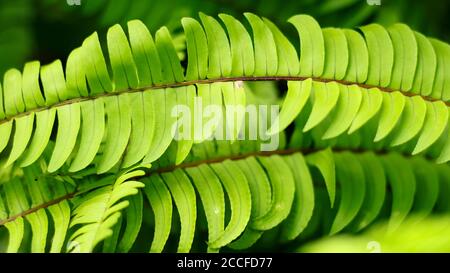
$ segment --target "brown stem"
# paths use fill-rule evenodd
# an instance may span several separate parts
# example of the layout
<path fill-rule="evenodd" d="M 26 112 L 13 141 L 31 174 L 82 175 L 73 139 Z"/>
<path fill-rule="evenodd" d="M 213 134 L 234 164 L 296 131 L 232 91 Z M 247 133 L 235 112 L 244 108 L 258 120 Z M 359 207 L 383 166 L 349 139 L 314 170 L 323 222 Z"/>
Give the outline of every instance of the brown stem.
<path fill-rule="evenodd" d="M 18 214 L 9 217 L 9 218 L 2 220 L 0 220 L 0 226 L 2 226 L 7 223 L 15 220 L 20 217 L 24 217 L 41 209 L 43 209 L 61 202 L 65 200 L 71 199 L 76 193 L 77 192 L 73 192 L 68 194 L 67 194 L 58 198 L 54 199 L 39 205 L 35 207 L 33 207 Z"/>
<path fill-rule="evenodd" d="M 423 96 L 409 92 L 364 84 L 357 83 L 341 80 L 324 79 L 315 77 L 284 76 L 268 76 L 252 77 L 245 76 L 241 77 L 229 77 L 214 79 L 209 79 L 189 81 L 167 84 L 161 84 L 139 88 L 120 90 L 116 92 L 104 93 L 98 95 L 76 98 L 67 100 L 48 106 L 40 107 L 10 116 L 0 121 L 0 125 L 13 119 L 29 115 L 29 114 L 63 106 L 84 101 L 92 100 L 103 97 L 117 96 L 123 94 L 141 92 L 148 90 L 162 89 L 169 88 L 173 88 L 198 84 L 208 84 L 218 82 L 251 81 L 279 81 L 283 80 L 288 81 L 302 81 L 310 78 L 315 81 L 324 83 L 331 82 L 336 82 L 345 85 L 356 85 L 364 89 L 377 88 L 384 92 L 389 92 L 400 91 L 406 96 L 421 96 L 424 100 L 431 101 L 439 101 L 439 99 L 432 98 L 427 96 Z M 448 106 L 450 106 L 450 102 L 443 102 Z"/>
<path fill-rule="evenodd" d="M 153 170 L 147 173 L 144 177 L 150 176 L 157 173 L 159 174 L 173 171 L 177 169 L 181 169 L 193 167 L 196 167 L 202 164 L 209 164 L 222 162 L 226 160 L 238 160 L 243 159 L 254 156 L 261 156 L 284 155 L 289 155 L 300 152 L 304 155 L 310 154 L 324 149 L 304 148 L 290 148 L 292 149 L 269 151 L 260 151 L 237 155 L 201 160 L 164 167 Z M 368 151 L 363 149 L 352 149 L 332 148 L 333 152 L 342 152 L 349 151 L 356 154 L 361 153 Z M 388 152 L 383 150 L 381 151 L 375 151 L 373 152 L 380 155 Z M 403 156 L 409 156 L 408 154 Z"/>

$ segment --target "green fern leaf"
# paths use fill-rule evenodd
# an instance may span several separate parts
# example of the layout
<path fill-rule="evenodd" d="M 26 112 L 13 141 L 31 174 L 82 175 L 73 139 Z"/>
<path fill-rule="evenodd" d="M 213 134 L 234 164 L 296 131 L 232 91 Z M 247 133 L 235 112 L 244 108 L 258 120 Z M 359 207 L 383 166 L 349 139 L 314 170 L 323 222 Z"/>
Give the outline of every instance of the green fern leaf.
<path fill-rule="evenodd" d="M 139 193 L 137 189 L 145 185 L 135 181 L 125 181 L 143 174 L 140 170 L 128 173 L 124 174 L 117 179 L 114 184 L 98 188 L 75 201 L 70 227 L 81 225 L 71 236 L 70 241 L 74 243 L 69 247 L 69 251 L 92 252 L 97 244 L 114 233 L 110 230 L 117 222 L 121 215 L 121 211 L 129 205 L 129 201 L 121 201 L 122 198 Z"/>

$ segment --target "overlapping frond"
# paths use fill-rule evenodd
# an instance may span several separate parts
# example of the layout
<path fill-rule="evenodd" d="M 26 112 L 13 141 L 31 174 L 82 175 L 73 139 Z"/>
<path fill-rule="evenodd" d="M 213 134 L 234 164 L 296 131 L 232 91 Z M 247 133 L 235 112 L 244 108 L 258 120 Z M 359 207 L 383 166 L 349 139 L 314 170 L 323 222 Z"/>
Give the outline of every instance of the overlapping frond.
<path fill-rule="evenodd" d="M 37 163 L 24 169 L 22 174 L 13 175 L 9 181 L 4 183 L 0 187 L 0 224 L 5 226 L 9 234 L 9 240 L 6 252 L 30 251 L 33 252 L 59 252 L 64 251 L 64 244 L 70 220 L 71 208 L 66 200 L 73 194 L 75 186 L 71 184 L 49 176 L 44 176 L 41 169 Z M 23 236 L 30 232 L 31 241 L 30 246 Z M 28 228 L 29 225 L 31 232 Z"/>
<path fill-rule="evenodd" d="M 106 182 L 106 186 L 98 187 L 100 183 L 94 183 L 93 188 L 88 193 L 72 200 L 73 206 L 73 211 L 70 223 L 70 227 L 79 227 L 70 235 L 68 250 L 70 252 L 92 252 L 98 243 L 109 237 L 118 238 L 113 235 L 113 227 L 122 215 L 121 211 L 128 206 L 130 202 L 122 199 L 138 193 L 138 189 L 145 186 L 137 181 L 129 180 L 138 176 L 142 176 L 144 172 L 139 170 L 126 173 L 118 177 L 113 184 Z"/>
<path fill-rule="evenodd" d="M 159 252 L 164 250 L 170 234 L 177 236 L 178 252 L 189 252 L 195 239 L 207 235 L 207 243 L 196 247 L 213 252 L 225 247 L 237 250 L 246 249 L 255 244 L 266 231 L 277 228 L 277 242 L 286 243 L 306 236 L 313 230 L 322 234 L 361 230 L 380 218 L 388 218 L 393 230 L 412 212 L 424 217 L 435 211 L 448 212 L 449 166 L 434 164 L 421 157 L 408 158 L 396 153 L 378 155 L 372 152 L 334 152 L 330 149 L 306 154 L 293 150 L 278 154 L 242 154 L 219 161 L 197 160 L 177 166 L 173 165 L 153 169 L 139 182 L 131 181 L 133 177 L 144 175 L 142 171 L 129 172 L 115 180 L 110 176 L 98 181 L 87 178 L 75 189 L 65 182 L 30 179 L 25 185 L 31 197 L 24 192 L 24 185 L 18 179 L 5 183 L 2 190 L 6 195 L 6 202 L 2 202 L 2 218 L 9 220 L 5 224 L 10 235 L 8 251 L 17 251 L 22 241 L 24 220 L 30 221 L 32 231 L 31 252 L 66 251 L 62 246 L 65 241 L 69 251 L 91 252 L 95 250 L 95 246 L 103 242 L 103 252 L 128 252 L 142 233 L 153 233 L 152 240 L 147 242 L 148 251 Z M 50 251 L 46 245 L 48 228 L 42 224 L 47 222 L 48 212 L 56 224 Z M 31 207 L 44 204 L 52 198 L 53 202 L 38 210 L 26 211 Z M 202 208 L 206 223 L 200 222 L 197 207 Z M 207 145 L 197 143 L 195 150 L 208 150 Z M 53 190 L 63 188 L 57 194 L 48 195 L 50 184 Z M 140 194 L 130 197 L 142 186 L 145 202 Z M 144 209 L 148 205 L 154 213 L 146 216 Z M 141 221 L 152 217 L 150 228 Z M 179 227 L 174 226 L 175 210 L 178 219 Z M 230 218 L 225 217 L 226 210 L 231 212 Z M 48 193 L 40 199 L 35 199 L 43 193 Z M 33 205 L 28 205 L 29 200 L 33 200 Z M 25 169 L 25 173 L 29 172 L 30 167 Z"/>
<path fill-rule="evenodd" d="M 305 155 L 297 151 L 287 155 L 253 156 L 219 162 L 175 167 L 171 171 L 164 169 L 159 172 L 155 170 L 149 177 L 144 179 L 145 192 L 154 214 L 153 241 L 148 243 L 151 252 L 162 252 L 170 233 L 178 237 L 178 252 L 188 252 L 195 238 L 204 238 L 203 232 L 207 232 L 207 242 L 199 248 L 213 252 L 225 247 L 237 250 L 249 248 L 258 241 L 264 232 L 276 228 L 278 232 L 277 241 L 284 243 L 298 239 L 309 226 L 320 234 L 333 234 L 344 231 L 358 231 L 368 226 L 380 217 L 390 219 L 390 228 L 395 229 L 411 212 L 425 217 L 436 210 L 446 212 L 448 208 L 448 200 L 445 196 L 449 182 L 448 175 L 450 170 L 447 165 L 435 165 L 422 158 L 406 158 L 396 153 L 377 155 L 372 152 L 359 153 L 323 151 Z M 206 228 L 197 219 L 196 203 L 201 205 L 207 224 Z M 180 226 L 171 233 L 172 217 L 176 210 L 180 221 Z M 318 157 L 329 158 L 328 166 L 318 163 Z M 329 197 L 336 193 L 337 199 L 334 206 L 330 207 Z M 320 210 L 329 210 L 329 214 L 316 213 Z M 231 214 L 226 220 L 225 213 L 229 209 Z M 195 200 L 195 190 L 201 200 Z M 313 221 L 322 223 L 315 227 Z M 195 232 L 196 226 L 201 231 Z M 386 205 L 390 208 L 382 210 Z M 141 219 L 142 215 L 134 218 Z"/>
<path fill-rule="evenodd" d="M 0 224 L 6 226 L 9 236 L 6 252 L 50 252 L 54 253 L 65 252 L 92 252 L 97 244 L 112 235 L 112 228 L 121 216 L 121 211 L 129 205 L 129 201 L 121 200 L 127 197 L 138 193 L 137 189 L 143 187 L 142 183 L 130 180 L 135 177 L 143 175 L 143 171 L 130 171 L 118 176 L 107 176 L 100 180 L 89 178 L 85 178 L 81 181 L 76 182 L 69 177 L 44 175 L 42 170 L 36 163 L 31 166 L 23 169 L 23 174 L 19 173 L 12 176 L 9 181 L 0 186 L 1 191 L 0 200 Z M 31 238 L 30 243 L 23 238 Z"/>

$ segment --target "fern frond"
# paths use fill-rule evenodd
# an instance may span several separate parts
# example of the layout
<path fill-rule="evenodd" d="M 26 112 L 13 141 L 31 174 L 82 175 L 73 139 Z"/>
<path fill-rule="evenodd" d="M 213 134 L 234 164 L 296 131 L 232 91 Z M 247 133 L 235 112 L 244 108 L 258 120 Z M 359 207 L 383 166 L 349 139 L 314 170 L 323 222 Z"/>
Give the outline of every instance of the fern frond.
<path fill-rule="evenodd" d="M 162 252 L 168 240 L 172 224 L 172 211 L 177 210 L 181 220 L 181 230 L 172 230 L 180 238 L 178 251 L 189 252 L 193 241 L 203 233 L 197 220 L 196 203 L 201 202 L 207 220 L 208 243 L 200 247 L 204 250 L 217 251 L 221 248 L 245 249 L 250 247 L 269 230 L 276 228 L 278 234 L 276 242 L 287 243 L 301 239 L 313 230 L 322 234 L 361 230 L 380 218 L 390 218 L 390 229 L 395 229 L 412 211 L 424 217 L 435 211 L 448 212 L 449 165 L 436 165 L 420 157 L 407 158 L 395 153 L 377 155 L 372 152 L 335 152 L 328 150 L 304 154 L 299 150 L 276 151 L 271 154 L 243 154 L 219 160 L 199 160 L 179 165 L 153 168 L 140 183 L 128 180 L 144 172 L 131 172 L 118 178 L 112 185 L 113 177 L 107 177 L 98 183 L 86 177 L 76 190 L 72 186 L 63 199 L 51 194 L 52 200 L 35 198 L 37 192 L 29 190 L 34 209 L 29 210 L 28 197 L 23 190 L 22 181 L 15 179 L 4 184 L 2 191 L 6 193 L 6 202 L 0 202 L 2 218 L 10 234 L 9 251 L 18 251 L 24 230 L 23 219 L 30 221 L 33 233 L 32 251 L 50 251 L 43 244 L 47 237 L 47 229 L 38 220 L 49 211 L 54 221 L 65 219 L 66 229 L 61 225 L 55 227 L 63 231 L 57 240 L 53 239 L 51 251 L 66 251 L 60 247 L 66 242 L 73 251 L 89 252 L 96 250 L 95 246 L 103 241 L 103 251 L 129 251 L 142 234 L 140 230 L 150 228 L 140 222 L 144 221 L 142 197 L 123 198 L 137 193 L 137 188 L 145 186 L 144 190 L 154 213 L 153 241 L 147 243 L 152 252 Z M 33 177 L 26 185 L 37 186 L 48 192 L 44 178 L 36 182 Z M 293 182 L 292 187 L 278 188 L 280 174 Z M 59 181 L 51 181 L 52 191 L 57 184 L 66 187 L 70 184 Z M 329 201 L 335 193 L 337 198 L 336 204 L 332 208 Z M 59 213 L 62 205 L 68 212 L 63 219 Z M 231 218 L 226 221 L 224 212 L 231 209 Z M 381 209 L 388 204 L 392 206 L 388 214 Z M 323 214 L 317 211 L 319 207 L 332 213 Z M 35 204 L 50 203 L 37 210 Z M 83 224 L 77 228 L 69 230 L 69 219 L 71 227 Z M 196 200 L 194 191 L 198 192 L 200 200 Z M 324 223 L 315 227 L 317 221 Z M 11 199 L 12 192 L 17 199 Z M 205 142 L 196 146 L 205 146 Z M 172 208 L 174 199 L 176 208 Z M 229 205 L 224 201 L 229 198 Z M 71 210 L 72 218 L 68 218 Z"/>
<path fill-rule="evenodd" d="M 92 252 L 98 243 L 109 237 L 113 234 L 112 228 L 117 222 L 121 216 L 121 211 L 129 205 L 129 201 L 123 200 L 124 198 L 138 193 L 138 188 L 144 187 L 143 183 L 128 180 L 144 174 L 142 171 L 133 171 L 119 176 L 112 185 L 108 185 L 95 189 L 87 194 L 73 200 L 73 209 L 72 218 L 70 222 L 70 227 L 74 227 L 81 225 L 69 238 L 69 252 Z"/>
<path fill-rule="evenodd" d="M 0 226 L 4 226 L 8 229 L 9 235 L 9 240 L 7 252 L 16 252 L 23 247 L 24 242 L 22 242 L 25 231 L 25 222 L 30 223 L 32 236 L 30 248 L 32 252 L 59 252 L 63 250 L 66 235 L 69 225 L 71 209 L 66 199 L 70 198 L 73 194 L 74 187 L 66 182 L 59 181 L 53 178 L 42 176 L 42 170 L 35 164 L 26 168 L 25 167 L 23 176 L 16 176 L 1 186 L 1 191 L 5 197 L 0 196 Z M 51 229 L 52 231 L 50 245 L 47 246 L 47 237 Z M 49 218 L 52 224 L 50 229 Z"/>
<path fill-rule="evenodd" d="M 257 243 L 258 239 L 269 230 L 276 228 L 278 236 L 276 242 L 291 242 L 304 237 L 311 228 L 320 234 L 332 234 L 343 231 L 358 231 L 368 226 L 376 220 L 382 218 L 390 218 L 390 227 L 393 231 L 411 213 L 417 213 L 424 217 L 437 210 L 447 211 L 448 200 L 441 191 L 446 191 L 449 181 L 447 175 L 450 170 L 448 165 L 435 165 L 422 158 L 407 158 L 395 153 L 377 155 L 372 152 L 357 153 L 351 152 L 328 152 L 332 159 L 327 161 L 336 176 L 326 182 L 336 188 L 337 201 L 333 209 L 327 199 L 321 198 L 324 176 L 330 177 L 327 172 L 317 173 L 314 158 L 319 157 L 317 153 L 303 155 L 299 152 L 291 151 L 287 154 L 275 155 L 250 155 L 218 162 L 198 161 L 167 168 L 153 169 L 144 180 L 146 192 L 155 216 L 154 234 L 151 251 L 159 252 L 163 250 L 169 235 L 173 208 L 171 200 L 180 198 L 175 190 L 169 190 L 173 177 L 185 177 L 178 187 L 184 187 L 184 183 L 192 184 L 199 194 L 208 225 L 208 242 L 201 249 L 215 252 L 220 248 L 246 249 Z M 181 231 L 172 231 L 180 237 L 179 248 L 184 245 L 183 233 L 187 227 L 183 222 L 196 221 L 196 214 L 187 212 L 191 206 L 187 204 L 181 208 L 177 205 L 180 217 L 191 217 L 181 221 Z M 277 190 L 277 176 L 282 174 L 288 180 L 292 179 L 294 188 L 290 189 Z M 228 206 L 231 211 L 231 218 L 225 222 L 224 212 Z M 390 170 L 399 166 L 404 169 L 402 174 Z M 203 231 L 194 233 L 190 230 L 190 236 L 202 236 Z M 329 210 L 329 214 L 317 213 L 319 207 L 323 210 Z M 239 180 L 239 188 L 233 187 L 233 180 Z M 381 209 L 387 205 L 392 206 L 387 213 Z M 316 221 L 322 222 L 324 226 L 313 227 Z M 224 194 L 230 200 L 229 206 L 224 200 Z M 277 173 L 272 172 L 271 168 L 284 171 Z M 425 171 L 436 174 L 429 176 L 424 175 Z M 197 222 L 196 227 L 200 228 L 201 224 Z M 188 247 L 182 251 L 190 251 Z"/>
<path fill-rule="evenodd" d="M 170 112 L 175 104 L 192 105 L 192 101 L 197 95 L 212 104 L 229 105 L 243 102 L 243 93 L 239 85 L 218 82 L 257 80 L 289 80 L 288 93 L 280 114 L 280 131 L 289 125 L 301 111 L 307 100 L 314 105 L 304 129 L 308 131 L 321 124 L 331 113 L 335 118 L 333 125 L 323 134 L 326 139 L 356 131 L 372 120 L 377 120 L 377 129 L 374 141 L 379 142 L 393 136 L 392 147 L 413 140 L 416 144 L 411 154 L 421 153 L 438 141 L 442 147 L 442 153 L 436 156 L 439 162 L 448 162 L 448 102 L 450 98 L 448 72 L 450 47 L 445 43 L 419 35 L 404 25 L 395 25 L 387 29 L 377 25 L 362 27 L 363 36 L 352 30 L 322 29 L 311 16 L 297 15 L 288 20 L 299 30 L 300 50 L 296 49 L 274 24 L 253 14 L 245 13 L 254 35 L 249 34 L 243 25 L 231 16 L 221 15 L 225 27 L 212 17 L 201 14 L 201 24 L 193 19 L 183 19 L 189 59 L 185 76 L 168 29 L 162 28 L 156 32 L 155 41 L 141 21 L 128 22 L 128 37 L 119 25 L 110 28 L 107 35 L 108 58 L 104 57 L 97 32 L 87 38 L 81 47 L 74 50 L 68 57 L 65 72 L 60 61 L 41 67 L 38 62 L 27 63 L 22 73 L 13 69 L 4 74 L 0 113 L 1 150 L 7 166 L 17 161 L 23 166 L 31 164 L 39 157 L 49 141 L 52 125 L 58 124 L 55 147 L 49 162 L 49 171 L 54 172 L 66 163 L 71 164 L 71 171 L 78 171 L 95 162 L 98 174 L 108 172 L 115 166 L 128 167 L 140 162 L 150 163 L 158 159 L 173 140 L 169 128 L 175 121 Z M 177 163 L 181 163 L 192 145 L 192 140 L 180 143 Z M 239 95 L 241 99 L 233 100 L 231 94 Z M 214 94 L 201 91 L 210 88 Z M 271 128 L 271 134 L 279 131 Z M 44 88 L 41 92 L 39 80 Z"/>

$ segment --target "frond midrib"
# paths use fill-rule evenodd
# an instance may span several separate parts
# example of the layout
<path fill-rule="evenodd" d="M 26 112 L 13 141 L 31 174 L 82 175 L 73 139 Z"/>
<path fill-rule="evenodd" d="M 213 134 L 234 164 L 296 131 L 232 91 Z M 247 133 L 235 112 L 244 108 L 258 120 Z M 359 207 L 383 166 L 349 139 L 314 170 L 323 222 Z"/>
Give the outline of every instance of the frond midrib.
<path fill-rule="evenodd" d="M 296 153 L 300 153 L 304 155 L 312 154 L 321 151 L 325 148 L 288 148 L 290 149 L 285 149 L 270 151 L 263 151 L 251 152 L 243 154 L 233 155 L 207 159 L 201 160 L 197 160 L 190 162 L 183 163 L 178 165 L 173 164 L 173 165 L 163 167 L 159 167 L 146 173 L 143 177 L 152 176 L 150 175 L 165 173 L 174 171 L 178 169 L 182 169 L 196 167 L 203 164 L 207 164 L 220 163 L 227 160 L 240 160 L 245 159 L 249 157 L 254 157 L 258 156 L 263 157 L 269 157 L 275 155 L 291 155 Z M 407 153 L 403 153 L 394 151 L 384 150 L 376 150 L 361 148 L 351 148 L 329 147 L 330 150 L 334 153 L 338 153 L 349 152 L 353 154 L 360 154 L 368 152 L 371 152 L 377 155 L 384 155 L 390 153 L 397 153 L 406 158 L 410 158 L 415 157 Z M 433 162 L 434 159 L 426 157 L 425 155 L 421 156 L 421 157 L 428 161 Z"/>
<path fill-rule="evenodd" d="M 313 81 L 325 83 L 331 82 L 335 82 L 346 86 L 355 85 L 361 88 L 367 89 L 376 88 L 383 92 L 393 92 L 397 91 L 408 97 L 418 96 L 427 101 L 433 102 L 436 101 L 441 101 L 446 105 L 450 107 L 450 102 L 448 102 L 428 96 L 424 96 L 419 93 L 415 93 L 408 91 L 398 90 L 386 87 L 377 86 L 342 80 L 329 79 L 318 77 L 285 76 L 284 76 L 242 76 L 238 77 L 227 77 L 212 79 L 204 79 L 171 83 L 163 84 L 158 84 L 136 88 L 129 88 L 108 93 L 104 93 L 96 95 L 82 97 L 66 100 L 47 106 L 36 108 L 7 117 L 0 121 L 0 125 L 15 119 L 35 113 L 76 103 L 93 100 L 100 98 L 117 96 L 128 93 L 135 93 L 168 88 L 174 88 L 199 84 L 210 84 L 220 82 L 252 81 L 303 81 L 311 78 Z"/>
<path fill-rule="evenodd" d="M 0 220 L 0 227 L 6 224 L 7 223 L 14 221 L 18 218 L 22 217 L 26 217 L 26 216 L 35 212 L 41 209 L 44 209 L 49 207 L 53 205 L 59 204 L 59 203 L 72 198 L 76 195 L 77 191 L 73 191 L 73 192 L 67 194 L 51 200 L 30 208 L 18 214 L 14 215 L 2 220 Z"/>

